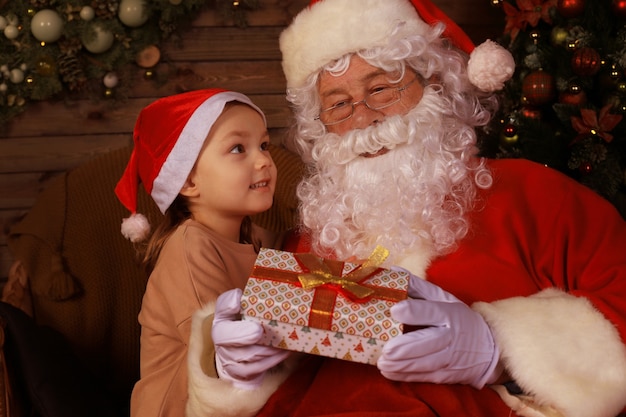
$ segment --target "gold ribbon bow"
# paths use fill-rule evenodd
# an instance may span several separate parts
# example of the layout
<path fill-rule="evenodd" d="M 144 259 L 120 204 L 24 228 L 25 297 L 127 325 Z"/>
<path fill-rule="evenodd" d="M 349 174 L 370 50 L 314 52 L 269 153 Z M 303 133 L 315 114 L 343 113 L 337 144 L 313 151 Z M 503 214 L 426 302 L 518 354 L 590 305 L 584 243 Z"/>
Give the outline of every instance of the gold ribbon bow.
<path fill-rule="evenodd" d="M 294 255 L 309 271 L 298 275 L 298 278 L 303 288 L 308 289 L 316 288 L 325 284 L 334 284 L 339 286 L 357 299 L 363 299 L 375 293 L 374 289 L 358 284 L 363 280 L 376 271 L 388 256 L 390 251 L 380 246 L 377 246 L 367 260 L 345 276 L 341 276 L 341 272 L 340 268 L 343 268 L 343 262 L 323 260 L 309 253 L 299 254 Z"/>

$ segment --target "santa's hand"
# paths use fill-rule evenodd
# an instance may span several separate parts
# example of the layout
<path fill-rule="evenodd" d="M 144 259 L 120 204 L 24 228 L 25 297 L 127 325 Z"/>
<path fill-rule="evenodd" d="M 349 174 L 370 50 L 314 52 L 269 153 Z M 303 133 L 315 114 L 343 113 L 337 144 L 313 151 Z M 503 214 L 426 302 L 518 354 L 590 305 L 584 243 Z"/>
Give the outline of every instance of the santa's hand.
<path fill-rule="evenodd" d="M 499 375 L 498 365 L 499 353 L 490 329 L 480 314 L 474 311 L 465 304 L 439 287 L 424 280 L 412 275 L 409 287 L 409 299 L 399 302 L 391 308 L 391 315 L 395 320 L 418 329 L 396 337 L 385 344 L 377 365 L 383 375 L 389 379 L 401 381 L 468 384 L 480 389 L 486 384 L 495 382 Z"/>
<path fill-rule="evenodd" d="M 263 332 L 262 326 L 256 322 L 238 320 L 242 292 L 239 288 L 222 293 L 217 299 L 212 329 L 212 335 L 216 356 L 216 366 L 219 377 L 231 381 L 236 387 L 244 389 L 254 389 L 260 385 L 266 371 L 280 363 L 288 356 L 289 352 L 285 350 L 256 344 L 262 336 Z"/>

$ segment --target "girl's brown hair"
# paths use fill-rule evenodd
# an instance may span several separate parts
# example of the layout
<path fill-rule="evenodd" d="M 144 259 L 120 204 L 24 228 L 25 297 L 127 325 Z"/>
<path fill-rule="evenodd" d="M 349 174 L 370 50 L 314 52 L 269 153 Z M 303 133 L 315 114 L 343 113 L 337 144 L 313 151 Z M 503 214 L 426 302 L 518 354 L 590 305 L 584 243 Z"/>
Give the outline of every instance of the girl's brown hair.
<path fill-rule="evenodd" d="M 167 210 L 161 221 L 152 233 L 150 237 L 145 245 L 137 248 L 142 263 L 149 273 L 151 272 L 155 265 L 161 251 L 165 243 L 175 230 L 179 226 L 186 220 L 192 217 L 187 205 L 185 196 L 178 195 L 174 201 Z M 256 249 L 256 242 L 253 242 L 252 235 L 252 222 L 250 217 L 246 216 L 243 221 L 241 226 L 239 239 L 240 243 L 255 244 Z"/>

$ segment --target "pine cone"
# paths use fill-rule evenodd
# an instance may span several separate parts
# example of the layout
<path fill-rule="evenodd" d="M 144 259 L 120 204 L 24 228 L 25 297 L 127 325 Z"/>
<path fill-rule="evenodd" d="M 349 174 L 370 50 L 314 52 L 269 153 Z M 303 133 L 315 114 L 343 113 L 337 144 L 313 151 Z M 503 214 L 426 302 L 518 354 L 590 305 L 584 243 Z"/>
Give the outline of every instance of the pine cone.
<path fill-rule="evenodd" d="M 68 87 L 69 91 L 76 92 L 82 90 L 86 84 L 87 78 L 79 60 L 74 54 L 61 54 L 58 59 L 57 65 L 59 74 L 62 80 Z"/>
<path fill-rule="evenodd" d="M 32 5 L 35 9 L 39 10 L 42 9 L 49 8 L 51 7 L 53 2 L 57 2 L 53 0 L 30 0 L 30 5 Z"/>
<path fill-rule="evenodd" d="M 159 30 L 160 28 L 162 38 L 165 39 L 169 38 L 175 31 L 176 29 L 176 25 L 172 22 L 161 19 L 159 22 Z"/>
<path fill-rule="evenodd" d="M 62 55 L 74 56 L 78 55 L 81 50 L 83 46 L 81 40 L 77 38 L 73 37 L 74 38 L 63 38 L 59 43 L 59 48 Z"/>
<path fill-rule="evenodd" d="M 111 19 L 115 18 L 119 7 L 119 2 L 115 0 L 92 0 L 91 5 L 95 12 L 96 16 L 102 19 Z"/>

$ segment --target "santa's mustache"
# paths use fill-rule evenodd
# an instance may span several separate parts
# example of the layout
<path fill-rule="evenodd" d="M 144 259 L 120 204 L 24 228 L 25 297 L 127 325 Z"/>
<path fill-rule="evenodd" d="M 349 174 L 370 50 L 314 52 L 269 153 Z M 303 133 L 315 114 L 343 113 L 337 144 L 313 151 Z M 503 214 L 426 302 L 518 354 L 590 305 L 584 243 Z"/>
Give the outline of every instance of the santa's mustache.
<path fill-rule="evenodd" d="M 433 123 L 441 123 L 443 108 L 441 100 L 437 93 L 427 87 L 419 104 L 405 115 L 388 116 L 383 121 L 361 129 L 356 129 L 341 135 L 333 133 L 328 133 L 315 142 L 312 151 L 313 157 L 317 164 L 344 165 L 363 155 L 376 153 L 382 149 L 392 150 L 398 146 L 411 143 L 417 138 L 429 130 Z"/>

